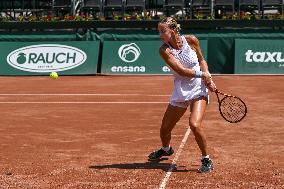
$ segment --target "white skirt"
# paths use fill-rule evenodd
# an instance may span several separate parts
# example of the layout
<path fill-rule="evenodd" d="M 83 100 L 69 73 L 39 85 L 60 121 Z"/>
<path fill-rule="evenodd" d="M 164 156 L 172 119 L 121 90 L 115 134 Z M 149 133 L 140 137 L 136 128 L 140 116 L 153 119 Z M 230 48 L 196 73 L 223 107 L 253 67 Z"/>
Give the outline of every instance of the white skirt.
<path fill-rule="evenodd" d="M 192 100 L 199 98 L 203 96 L 207 98 L 209 104 L 208 90 L 201 78 L 191 78 L 185 79 L 175 78 L 174 83 L 174 89 L 172 95 L 170 99 L 170 103 L 171 105 L 185 108 L 188 107 L 188 106 Z"/>

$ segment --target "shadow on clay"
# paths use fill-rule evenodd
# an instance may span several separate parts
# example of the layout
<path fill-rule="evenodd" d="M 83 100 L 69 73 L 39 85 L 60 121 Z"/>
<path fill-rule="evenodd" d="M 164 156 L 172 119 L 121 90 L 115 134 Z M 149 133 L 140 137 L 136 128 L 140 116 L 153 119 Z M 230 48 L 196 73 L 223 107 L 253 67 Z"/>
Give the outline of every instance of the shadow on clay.
<path fill-rule="evenodd" d="M 89 168 L 94 169 L 111 169 L 109 168 L 118 169 L 159 169 L 164 171 L 167 172 L 171 169 L 172 172 L 196 172 L 198 171 L 196 167 L 196 169 L 186 169 L 186 167 L 184 166 L 178 166 L 174 164 L 168 163 L 160 163 L 163 161 L 169 159 L 167 158 L 163 158 L 158 161 L 150 161 L 143 163 L 124 163 L 116 164 L 98 165 L 93 165 L 89 166 Z"/>

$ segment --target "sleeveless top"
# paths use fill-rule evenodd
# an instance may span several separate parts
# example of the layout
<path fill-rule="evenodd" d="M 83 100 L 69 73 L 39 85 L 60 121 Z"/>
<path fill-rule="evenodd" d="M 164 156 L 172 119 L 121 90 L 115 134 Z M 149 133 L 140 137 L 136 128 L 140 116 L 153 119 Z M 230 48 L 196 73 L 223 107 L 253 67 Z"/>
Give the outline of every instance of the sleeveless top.
<path fill-rule="evenodd" d="M 203 82 L 201 78 L 194 78 L 181 76 L 175 72 L 176 71 L 171 70 L 173 74 L 174 78 L 174 87 L 172 95 L 170 100 L 173 101 L 179 102 L 183 102 L 191 100 L 198 98 L 202 96 L 208 97 L 208 90 Z M 170 45 L 168 45 L 169 48 L 174 57 L 179 60 L 180 63 L 186 68 L 188 68 L 196 70 L 200 70 L 200 66 L 199 64 L 197 55 L 195 51 L 191 48 L 186 39 L 184 36 L 181 36 L 182 40 L 182 46 L 181 50 L 175 49 Z"/>

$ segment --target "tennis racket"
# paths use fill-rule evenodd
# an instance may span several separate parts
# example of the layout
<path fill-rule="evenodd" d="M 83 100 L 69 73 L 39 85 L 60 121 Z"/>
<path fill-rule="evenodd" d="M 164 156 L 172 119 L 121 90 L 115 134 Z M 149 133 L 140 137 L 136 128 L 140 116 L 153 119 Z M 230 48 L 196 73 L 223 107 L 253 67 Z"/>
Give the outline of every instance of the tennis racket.
<path fill-rule="evenodd" d="M 238 97 L 222 93 L 217 89 L 216 88 L 215 92 L 217 96 L 219 105 L 219 111 L 222 117 L 227 121 L 231 123 L 235 123 L 239 122 L 246 116 L 247 112 L 247 108 L 245 102 Z"/>

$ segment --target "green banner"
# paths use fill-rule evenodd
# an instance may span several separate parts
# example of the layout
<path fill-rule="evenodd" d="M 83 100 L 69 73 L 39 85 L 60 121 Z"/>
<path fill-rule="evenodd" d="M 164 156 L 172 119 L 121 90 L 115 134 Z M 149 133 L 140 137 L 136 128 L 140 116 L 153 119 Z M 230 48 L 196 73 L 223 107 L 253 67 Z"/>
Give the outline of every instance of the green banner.
<path fill-rule="evenodd" d="M 284 74 L 284 40 L 255 40 L 235 39 L 235 73 L 240 74 Z"/>
<path fill-rule="evenodd" d="M 101 71 L 102 74 L 171 74 L 169 69 L 166 64 L 162 59 L 159 54 L 159 49 L 162 43 L 161 41 L 158 40 L 154 41 L 105 41 L 103 47 L 103 53 Z M 207 40 L 201 40 L 200 43 L 204 58 L 207 59 Z"/>
<path fill-rule="evenodd" d="M 0 42 L 0 50 L 1 54 L 0 59 L 0 64 L 1 68 L 0 71 L 0 75 L 46 75 L 53 71 L 57 72 L 61 75 L 97 74 L 97 66 L 99 51 L 99 42 L 95 41 L 90 42 L 84 41 L 73 41 L 71 42 Z"/>

